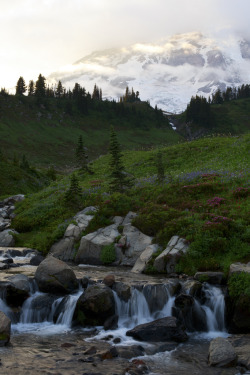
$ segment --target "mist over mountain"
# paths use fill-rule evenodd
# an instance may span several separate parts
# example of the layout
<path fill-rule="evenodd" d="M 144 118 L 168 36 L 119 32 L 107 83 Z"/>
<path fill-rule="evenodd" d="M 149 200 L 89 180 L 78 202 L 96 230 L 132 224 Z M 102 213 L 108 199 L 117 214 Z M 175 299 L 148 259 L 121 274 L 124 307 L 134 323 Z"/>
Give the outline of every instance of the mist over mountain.
<path fill-rule="evenodd" d="M 240 38 L 236 36 L 225 36 L 217 39 L 208 37 L 198 32 L 182 34 L 177 34 L 156 44 L 136 44 L 126 47 L 93 52 L 71 65 L 61 69 L 51 75 L 48 80 L 55 81 L 61 80 L 64 86 L 72 88 L 76 81 L 92 93 L 95 82 L 103 90 L 103 97 L 117 100 L 124 93 L 126 85 L 139 91 L 141 100 L 149 100 L 152 106 L 156 105 L 164 110 L 171 112 L 180 112 L 184 110 L 192 95 L 201 95 L 207 97 L 219 88 L 223 90 L 228 86 L 236 86 L 250 82 L 250 38 Z"/>

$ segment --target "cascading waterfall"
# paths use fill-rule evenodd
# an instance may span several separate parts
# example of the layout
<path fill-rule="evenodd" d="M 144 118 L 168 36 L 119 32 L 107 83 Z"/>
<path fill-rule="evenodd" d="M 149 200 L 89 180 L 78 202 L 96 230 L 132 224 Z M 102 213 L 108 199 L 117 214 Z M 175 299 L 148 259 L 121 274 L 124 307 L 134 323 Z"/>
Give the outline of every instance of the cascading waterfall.
<path fill-rule="evenodd" d="M 204 284 L 203 289 L 206 298 L 206 302 L 202 306 L 206 314 L 207 320 L 208 330 L 213 332 L 214 331 L 225 331 L 225 303 L 224 296 L 221 289 L 217 287 L 208 284 Z"/>
<path fill-rule="evenodd" d="M 82 288 L 77 293 L 64 297 L 54 297 L 42 292 L 36 291 L 24 302 L 22 310 L 20 317 L 20 322 L 13 326 L 14 331 L 32 331 L 32 327 L 35 331 L 43 329 L 55 328 L 51 330 L 55 333 L 57 330 L 68 329 L 71 327 L 72 320 L 76 304 L 78 299 L 82 293 Z"/>
<path fill-rule="evenodd" d="M 0 310 L 10 317 L 14 331 L 29 331 L 42 329 L 45 327 L 49 328 L 59 326 L 64 329 L 70 329 L 74 312 L 77 301 L 84 290 L 79 289 L 77 293 L 63 297 L 59 297 L 39 292 L 35 283 L 31 283 L 31 296 L 24 302 L 20 316 L 19 323 L 16 324 L 16 316 L 6 304 L 3 299 L 0 299 Z M 139 288 L 135 287 L 131 290 L 131 298 L 126 302 L 119 298 L 116 292 L 113 292 L 116 306 L 116 313 L 119 317 L 118 328 L 124 337 L 127 330 L 139 324 L 145 323 L 168 316 L 172 316 L 175 303 L 175 297 L 171 291 L 172 283 L 166 284 L 145 285 Z M 194 298 L 193 313 L 193 321 L 197 316 L 206 321 L 201 331 L 205 331 L 207 325 L 207 331 L 212 332 L 221 332 L 225 331 L 225 307 L 224 296 L 220 288 L 204 283 L 202 289 L 202 293 L 204 297 L 204 304 Z M 194 331 L 197 330 L 194 325 Z"/>

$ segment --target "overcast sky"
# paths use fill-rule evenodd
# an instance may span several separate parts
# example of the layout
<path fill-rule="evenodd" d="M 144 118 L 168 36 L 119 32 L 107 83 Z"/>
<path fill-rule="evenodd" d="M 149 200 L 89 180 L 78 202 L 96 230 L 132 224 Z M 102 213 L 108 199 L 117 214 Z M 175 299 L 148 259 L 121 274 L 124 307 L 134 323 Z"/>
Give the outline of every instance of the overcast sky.
<path fill-rule="evenodd" d="M 250 8 L 250 0 L 91 0 L 0 0 L 0 86 L 9 88 L 15 85 L 18 78 L 23 75 L 27 84 L 30 79 L 36 80 L 39 72 L 45 76 L 63 66 L 74 62 L 95 50 L 124 46 L 134 43 L 143 42 L 152 43 L 176 33 L 195 31 L 201 31 L 207 33 L 227 34 L 228 30 L 232 30 L 250 39 L 250 24 L 249 20 Z"/>

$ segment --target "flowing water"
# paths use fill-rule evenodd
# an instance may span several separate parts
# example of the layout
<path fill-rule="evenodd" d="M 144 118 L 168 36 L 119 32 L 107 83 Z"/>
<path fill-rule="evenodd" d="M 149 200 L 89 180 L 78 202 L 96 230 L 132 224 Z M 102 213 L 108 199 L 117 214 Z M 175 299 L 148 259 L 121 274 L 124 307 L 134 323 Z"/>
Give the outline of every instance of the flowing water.
<path fill-rule="evenodd" d="M 126 331 L 138 325 L 174 314 L 176 296 L 171 282 L 166 283 L 137 285 L 131 288 L 131 298 L 126 302 L 119 298 L 117 294 L 113 292 L 118 318 L 118 329 L 105 331 L 100 327 L 88 333 L 88 329 L 78 329 L 72 328 L 72 320 L 77 300 L 84 291 L 80 288 L 77 293 L 62 297 L 53 296 L 39 291 L 34 281 L 31 281 L 31 296 L 25 301 L 19 315 L 13 313 L 11 309 L 6 305 L 4 299 L 0 299 L 0 308 L 12 321 L 12 329 L 13 357 L 11 357 L 11 351 L 6 348 L 0 349 L 2 353 L 6 354 L 6 366 L 9 370 L 2 373 L 23 374 L 16 371 L 12 364 L 16 360 L 18 369 L 21 363 L 25 364 L 25 374 L 33 374 L 35 366 L 45 369 L 40 373 L 51 374 L 71 374 L 82 373 L 78 356 L 82 355 L 83 349 L 93 345 L 100 349 L 112 344 L 116 338 L 116 347 L 127 347 L 142 344 L 130 337 L 126 336 Z M 152 368 L 152 374 L 165 374 L 165 368 L 169 368 L 171 374 L 180 375 L 190 372 L 201 375 L 205 373 L 217 374 L 216 370 L 206 370 L 206 361 L 204 361 L 202 369 L 194 363 L 198 357 L 201 364 L 206 357 L 210 338 L 221 336 L 227 336 L 225 325 L 225 305 L 223 292 L 220 288 L 204 283 L 202 289 L 202 299 L 194 299 L 193 312 L 204 318 L 206 329 L 201 332 L 190 332 L 188 343 L 182 344 L 176 349 L 151 355 L 152 344 L 142 343 L 148 354 L 141 358 Z M 112 372 L 108 365 L 104 374 L 120 373 L 119 366 L 125 366 L 126 360 L 118 358 L 114 364 L 119 367 Z M 62 340 L 73 347 L 62 352 Z M 35 363 L 30 366 L 30 373 L 25 362 L 28 358 Z M 183 355 L 192 358 L 192 363 L 183 362 Z M 62 366 L 63 361 L 69 362 L 69 365 Z M 70 361 L 74 361 L 74 370 L 70 365 Z M 95 372 L 91 371 L 91 363 L 88 368 L 90 374 Z M 235 373 L 228 371 L 229 375 L 235 375 Z M 95 373 L 103 373 L 104 363 L 102 370 Z M 21 351 L 23 344 L 26 351 Z M 85 363 L 85 357 L 81 359 Z M 184 291 L 187 295 L 189 291 Z M 77 345 L 77 350 L 73 348 Z"/>

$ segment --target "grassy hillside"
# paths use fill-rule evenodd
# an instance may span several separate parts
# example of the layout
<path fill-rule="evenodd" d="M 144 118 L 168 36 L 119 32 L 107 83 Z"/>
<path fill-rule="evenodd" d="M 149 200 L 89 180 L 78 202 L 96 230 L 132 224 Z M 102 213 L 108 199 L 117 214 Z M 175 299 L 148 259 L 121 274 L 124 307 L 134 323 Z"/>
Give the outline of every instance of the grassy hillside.
<path fill-rule="evenodd" d="M 38 191 L 47 185 L 51 182 L 50 178 L 44 173 L 39 172 L 32 168 L 24 169 L 19 165 L 15 165 L 10 161 L 3 158 L 0 162 L 0 169 L 1 173 L 0 182 L 0 199 L 11 195 L 20 194 L 26 194 Z"/>
<path fill-rule="evenodd" d="M 74 165 L 75 149 L 79 136 L 82 135 L 84 145 L 88 150 L 89 157 L 94 158 L 107 152 L 110 128 L 112 124 L 119 133 L 119 140 L 123 148 L 129 149 L 148 148 L 155 145 L 166 144 L 175 144 L 181 137 L 173 131 L 169 125 L 168 121 L 158 110 L 157 112 L 145 102 L 130 103 L 124 104 L 109 102 L 90 102 L 88 114 L 81 113 L 74 104 L 63 99 L 46 98 L 41 101 L 34 97 L 0 96 L 0 149 L 11 159 L 15 153 L 20 159 L 24 153 L 30 162 L 35 165 L 47 167 L 51 164 L 64 169 L 70 169 Z"/>
<path fill-rule="evenodd" d="M 209 128 L 200 126 L 193 123 L 189 125 L 193 136 L 205 134 L 230 134 L 234 135 L 246 133 L 250 131 L 250 97 L 245 99 L 234 100 L 227 102 L 223 102 L 223 104 L 211 104 L 211 124 Z M 187 135 L 185 126 L 186 118 L 186 112 L 184 112 L 178 116 L 177 115 L 175 119 L 178 128 L 183 135 L 183 137 Z"/>
<path fill-rule="evenodd" d="M 132 209 L 140 214 L 133 223 L 145 233 L 154 237 L 156 242 L 164 248 L 172 235 L 181 235 L 191 244 L 189 254 L 179 265 L 179 271 L 191 274 L 198 270 L 227 270 L 231 261 L 250 261 L 249 188 L 249 162 L 248 158 L 250 135 L 232 137 L 211 137 L 166 147 L 160 149 L 165 169 L 165 178 L 163 183 L 157 183 L 157 167 L 156 156 L 159 150 L 141 151 L 128 151 L 124 153 L 123 161 L 126 170 L 134 179 L 133 187 L 124 193 L 109 193 L 109 156 L 103 156 L 93 163 L 93 176 L 77 174 L 83 192 L 77 205 L 70 204 L 64 200 L 66 190 L 69 188 L 69 176 L 60 179 L 38 193 L 29 195 L 26 200 L 20 203 L 16 211 L 17 215 L 13 224 L 20 233 L 17 237 L 17 244 L 34 247 L 46 253 L 54 242 L 63 235 L 65 229 L 76 212 L 90 205 L 98 205 L 99 211 L 85 233 L 87 233 L 110 223 L 110 217 L 117 215 L 124 215 Z M 155 272 L 151 266 L 148 271 Z"/>

